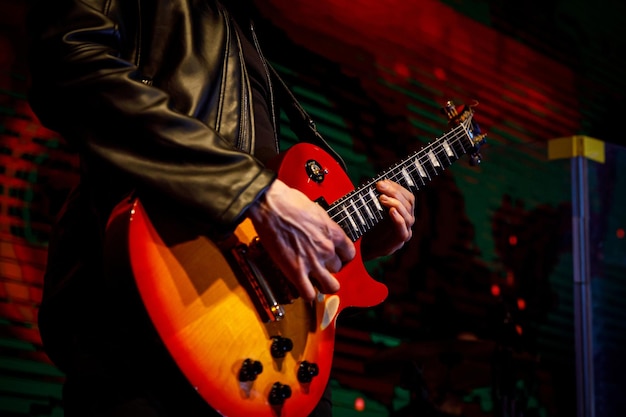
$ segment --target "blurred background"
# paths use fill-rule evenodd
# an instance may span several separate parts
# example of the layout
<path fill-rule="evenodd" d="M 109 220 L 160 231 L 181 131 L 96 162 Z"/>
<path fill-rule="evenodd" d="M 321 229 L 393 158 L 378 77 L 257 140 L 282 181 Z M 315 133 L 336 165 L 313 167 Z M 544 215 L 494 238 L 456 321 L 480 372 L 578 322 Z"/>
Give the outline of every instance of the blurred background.
<path fill-rule="evenodd" d="M 446 132 L 448 122 L 439 110 L 449 99 L 459 104 L 478 102 L 475 119 L 488 135 L 481 166 L 470 166 L 466 158 L 458 161 L 417 195 L 417 220 L 412 241 L 394 256 L 367 264 L 371 275 L 389 285 L 389 299 L 375 308 L 340 315 L 333 375 L 335 416 L 348 416 L 576 416 L 576 386 L 574 269 L 571 160 L 549 157 L 548 146 L 552 139 L 576 136 L 592 137 L 604 143 L 604 162 L 590 161 L 588 175 L 590 218 L 589 249 L 592 324 L 594 403 L 596 416 L 620 416 L 626 406 L 623 393 L 626 368 L 622 354 L 626 340 L 626 209 L 626 134 L 623 128 L 626 94 L 626 30 L 623 25 L 626 3 L 616 0 L 552 0 L 517 2 L 498 0 L 356 0 L 349 2 L 334 0 L 264 0 L 259 2 L 258 30 L 265 52 L 317 123 L 319 130 L 347 162 L 351 179 L 358 185 Z M 63 378 L 42 351 L 36 319 L 51 223 L 69 189 L 77 179 L 77 158 L 56 133 L 43 128 L 28 107 L 25 18 L 28 0 L 0 0 L 0 416 L 62 416 L 61 389 Z M 282 118 L 285 148 L 296 141 Z"/>

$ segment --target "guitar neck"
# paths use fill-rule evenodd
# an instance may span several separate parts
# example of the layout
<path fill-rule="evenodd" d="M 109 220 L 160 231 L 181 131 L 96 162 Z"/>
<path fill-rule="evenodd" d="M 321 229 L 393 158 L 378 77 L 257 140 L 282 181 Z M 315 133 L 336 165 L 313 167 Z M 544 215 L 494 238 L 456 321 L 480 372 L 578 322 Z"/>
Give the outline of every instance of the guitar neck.
<path fill-rule="evenodd" d="M 376 183 L 381 180 L 388 179 L 398 183 L 414 194 L 429 183 L 440 173 L 465 154 L 472 152 L 477 148 L 474 140 L 470 118 L 455 127 L 443 136 L 410 155 L 405 159 L 399 162 L 330 205 L 327 211 L 331 218 L 338 223 L 350 238 L 355 241 L 370 230 L 384 218 L 386 211 L 379 202 L 380 193 L 376 190 Z"/>

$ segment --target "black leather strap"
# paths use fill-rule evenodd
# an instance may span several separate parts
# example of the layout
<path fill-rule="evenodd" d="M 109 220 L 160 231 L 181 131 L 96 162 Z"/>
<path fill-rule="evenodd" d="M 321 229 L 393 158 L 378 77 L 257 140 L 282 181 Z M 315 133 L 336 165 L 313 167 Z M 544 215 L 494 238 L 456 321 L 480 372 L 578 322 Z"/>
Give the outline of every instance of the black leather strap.
<path fill-rule="evenodd" d="M 316 145 L 322 148 L 334 157 L 346 171 L 347 166 L 341 157 L 328 143 L 321 135 L 317 129 L 315 123 L 290 90 L 273 66 L 268 63 L 273 80 L 273 85 L 276 86 L 275 91 L 277 95 L 279 105 L 285 112 L 290 122 L 290 127 L 296 135 L 299 141 L 305 141 Z"/>

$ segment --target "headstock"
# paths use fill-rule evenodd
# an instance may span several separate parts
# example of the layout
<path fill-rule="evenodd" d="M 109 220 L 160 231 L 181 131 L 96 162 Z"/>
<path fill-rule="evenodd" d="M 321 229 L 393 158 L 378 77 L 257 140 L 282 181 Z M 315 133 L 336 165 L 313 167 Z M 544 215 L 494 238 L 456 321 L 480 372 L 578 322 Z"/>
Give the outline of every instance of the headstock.
<path fill-rule="evenodd" d="M 482 160 L 482 156 L 480 152 L 480 147 L 486 143 L 486 133 L 482 133 L 480 128 L 473 118 L 474 112 L 473 107 L 477 107 L 478 101 L 471 106 L 467 105 L 463 105 L 459 110 L 452 101 L 447 101 L 444 107 L 441 108 L 441 112 L 447 117 L 449 125 L 454 128 L 458 128 L 460 126 L 468 140 L 466 149 L 469 156 L 470 165 L 474 166 L 480 164 Z"/>

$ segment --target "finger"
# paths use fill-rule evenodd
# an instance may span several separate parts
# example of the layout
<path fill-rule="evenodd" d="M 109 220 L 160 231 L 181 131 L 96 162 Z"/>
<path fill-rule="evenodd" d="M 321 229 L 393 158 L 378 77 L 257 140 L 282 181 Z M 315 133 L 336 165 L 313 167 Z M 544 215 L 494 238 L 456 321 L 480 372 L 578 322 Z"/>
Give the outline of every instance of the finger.
<path fill-rule="evenodd" d="M 326 268 L 329 272 L 334 273 L 339 272 L 343 266 L 343 263 L 339 256 L 335 256 L 325 262 Z"/>
<path fill-rule="evenodd" d="M 381 195 L 380 200 L 382 204 L 386 207 L 390 209 L 390 216 L 392 209 L 395 209 L 396 213 L 401 216 L 402 221 L 404 227 L 411 228 L 415 221 L 413 213 L 409 208 L 407 204 L 403 204 L 400 200 L 390 197 L 386 195 Z"/>
<path fill-rule="evenodd" d="M 390 208 L 390 217 L 391 217 L 398 235 L 399 240 L 406 242 L 412 237 L 412 225 L 407 222 L 404 216 L 402 216 L 396 208 Z"/>
<path fill-rule="evenodd" d="M 315 299 L 317 292 L 315 288 L 314 284 L 311 280 L 308 275 L 303 272 L 298 272 L 297 279 L 293 279 L 292 282 L 295 286 L 297 290 L 300 297 L 307 301 L 311 301 Z M 303 269 L 299 268 L 298 271 L 303 271 Z"/>
<path fill-rule="evenodd" d="M 412 213 L 414 211 L 415 201 L 415 195 L 405 188 L 396 183 L 392 182 L 391 188 L 392 192 L 391 196 L 397 199 L 406 207 L 408 211 Z"/>
<path fill-rule="evenodd" d="M 355 257 L 356 253 L 356 249 L 353 243 L 339 226 L 337 226 L 333 233 L 332 240 L 335 246 L 335 252 L 339 258 L 342 262 L 342 264 L 351 261 Z"/>
<path fill-rule="evenodd" d="M 414 210 L 415 202 L 415 198 L 413 194 L 408 190 L 397 183 L 389 180 L 385 180 L 377 182 L 377 187 L 381 194 L 397 200 L 406 207 L 406 210 L 412 213 Z"/>
<path fill-rule="evenodd" d="M 338 280 L 325 268 L 318 264 L 312 272 L 310 277 L 315 280 L 318 288 L 321 292 L 325 294 L 329 294 L 336 293 L 340 288 L 340 284 Z"/>

